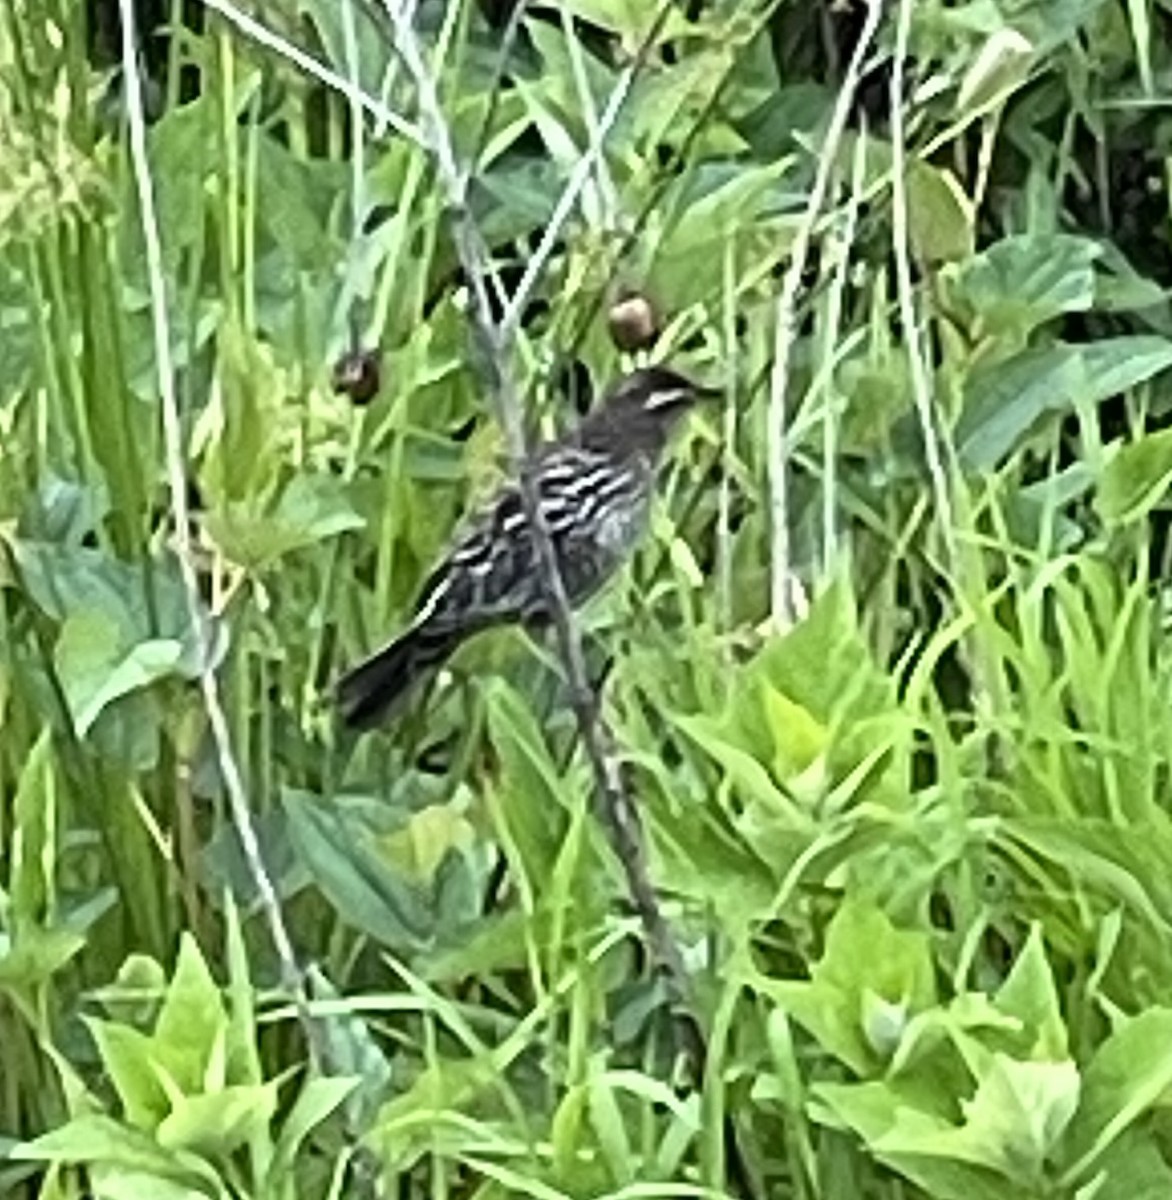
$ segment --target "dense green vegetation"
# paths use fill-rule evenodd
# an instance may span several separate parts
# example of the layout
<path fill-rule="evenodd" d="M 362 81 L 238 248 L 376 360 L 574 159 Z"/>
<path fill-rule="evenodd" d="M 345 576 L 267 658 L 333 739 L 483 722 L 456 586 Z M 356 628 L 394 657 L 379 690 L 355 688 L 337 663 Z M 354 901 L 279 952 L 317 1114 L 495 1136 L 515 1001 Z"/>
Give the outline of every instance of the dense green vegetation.
<path fill-rule="evenodd" d="M 782 1200 L 1163 1200 L 1172 1194 L 1172 662 L 1165 635 L 1172 463 L 1172 257 L 1167 196 L 1172 10 L 1161 0 L 905 0 L 872 9 L 860 0 L 569 0 L 559 5 L 419 0 L 409 32 L 398 0 L 139 4 L 139 58 L 128 76 L 117 3 L 11 0 L 0 22 L 0 1194 L 48 1197 L 776 1197 Z M 563 427 L 633 359 L 615 348 L 605 317 L 620 285 L 645 290 L 662 317 L 653 356 L 727 389 L 675 446 L 649 542 L 617 585 L 580 615 L 592 672 L 609 663 L 602 708 L 648 831 L 651 873 L 689 975 L 709 1057 L 699 1081 L 681 1073 L 667 1001 L 605 833 L 552 644 L 505 631 L 473 642 L 406 718 L 360 740 L 337 728 L 329 682 L 397 628 L 461 513 L 493 480 L 503 445 L 450 220 L 454 212 L 410 48 L 438 83 L 439 128 L 472 178 L 467 213 L 491 252 L 493 317 L 529 286 L 503 354 L 533 430 Z M 367 404 L 336 388 L 335 362 L 372 349 L 380 385 Z"/>

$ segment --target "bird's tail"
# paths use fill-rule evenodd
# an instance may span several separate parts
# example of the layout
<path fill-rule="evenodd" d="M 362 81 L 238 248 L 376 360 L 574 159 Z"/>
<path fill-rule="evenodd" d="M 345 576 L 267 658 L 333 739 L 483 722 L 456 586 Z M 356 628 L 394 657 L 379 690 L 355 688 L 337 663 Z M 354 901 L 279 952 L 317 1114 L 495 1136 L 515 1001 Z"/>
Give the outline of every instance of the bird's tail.
<path fill-rule="evenodd" d="M 443 662 L 467 635 L 462 629 L 435 629 L 424 623 L 410 630 L 345 674 L 336 684 L 336 699 L 346 726 L 360 730 L 367 729 L 379 723 L 415 684 Z"/>

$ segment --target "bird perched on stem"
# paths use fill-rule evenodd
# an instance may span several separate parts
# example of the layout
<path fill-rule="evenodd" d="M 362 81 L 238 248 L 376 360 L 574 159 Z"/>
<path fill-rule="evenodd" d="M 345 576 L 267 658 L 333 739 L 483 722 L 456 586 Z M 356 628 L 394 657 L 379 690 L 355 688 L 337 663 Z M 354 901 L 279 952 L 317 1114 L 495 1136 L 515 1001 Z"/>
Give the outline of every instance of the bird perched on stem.
<path fill-rule="evenodd" d="M 567 599 L 575 608 L 586 601 L 610 578 L 638 543 L 646 527 L 659 463 L 673 430 L 698 397 L 720 394 L 718 390 L 701 387 L 671 369 L 657 366 L 638 370 L 618 381 L 591 414 L 565 436 L 536 447 L 521 469 L 532 483 L 554 550 Z M 337 699 L 345 724 L 362 730 L 378 723 L 414 684 L 438 667 L 464 640 L 486 628 L 520 622 L 533 631 L 550 623 L 549 601 L 536 542 L 531 534 L 520 483 L 515 480 L 504 486 L 468 525 L 424 585 L 409 629 L 342 677 L 337 686 Z"/>

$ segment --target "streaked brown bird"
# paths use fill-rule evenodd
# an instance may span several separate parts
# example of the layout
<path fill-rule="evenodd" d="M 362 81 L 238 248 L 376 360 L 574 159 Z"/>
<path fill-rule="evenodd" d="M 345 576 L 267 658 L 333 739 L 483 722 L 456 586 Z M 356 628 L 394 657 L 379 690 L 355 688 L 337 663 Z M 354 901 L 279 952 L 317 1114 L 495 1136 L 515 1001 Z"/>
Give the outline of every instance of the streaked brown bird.
<path fill-rule="evenodd" d="M 534 483 L 569 602 L 576 608 L 594 595 L 628 557 L 645 532 L 658 469 L 671 434 L 698 397 L 719 395 L 719 390 L 701 387 L 670 368 L 655 366 L 636 371 L 619 380 L 579 426 L 558 439 L 535 447 L 524 470 Z M 550 624 L 550 613 L 537 547 L 530 531 L 519 482 L 506 484 L 471 520 L 423 586 L 410 627 L 395 640 L 343 676 L 337 686 L 337 699 L 345 724 L 361 730 L 378 724 L 414 684 L 439 667 L 463 641 L 486 628 L 520 622 L 533 631 Z"/>

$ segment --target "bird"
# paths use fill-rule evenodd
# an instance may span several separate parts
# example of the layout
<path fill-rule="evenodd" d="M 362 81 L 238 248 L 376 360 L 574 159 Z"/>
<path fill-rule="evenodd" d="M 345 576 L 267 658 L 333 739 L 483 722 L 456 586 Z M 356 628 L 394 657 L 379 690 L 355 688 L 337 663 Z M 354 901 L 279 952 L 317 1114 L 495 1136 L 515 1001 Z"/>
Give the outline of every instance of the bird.
<path fill-rule="evenodd" d="M 636 547 L 646 528 L 659 467 L 674 429 L 699 398 L 720 395 L 720 389 L 703 386 L 664 365 L 642 367 L 616 381 L 595 409 L 566 434 L 532 448 L 520 473 L 531 480 L 555 554 L 567 600 L 574 609 L 585 603 L 611 578 Z M 466 639 L 489 628 L 519 623 L 533 634 L 552 621 L 537 543 L 531 535 L 520 480 L 512 479 L 469 519 L 423 585 L 407 630 L 339 678 L 334 693 L 344 726 L 361 731 L 383 724 L 414 685 L 437 670 Z"/>

